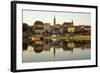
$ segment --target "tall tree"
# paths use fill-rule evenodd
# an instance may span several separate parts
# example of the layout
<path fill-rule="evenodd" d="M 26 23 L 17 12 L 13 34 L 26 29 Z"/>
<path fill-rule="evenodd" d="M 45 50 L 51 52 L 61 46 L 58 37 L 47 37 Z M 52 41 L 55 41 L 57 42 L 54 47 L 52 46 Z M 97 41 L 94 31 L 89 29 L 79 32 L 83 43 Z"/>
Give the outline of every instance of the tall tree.
<path fill-rule="evenodd" d="M 27 23 L 23 23 L 23 27 L 22 25 L 23 29 L 23 32 L 27 31 L 28 28 L 28 24 Z"/>

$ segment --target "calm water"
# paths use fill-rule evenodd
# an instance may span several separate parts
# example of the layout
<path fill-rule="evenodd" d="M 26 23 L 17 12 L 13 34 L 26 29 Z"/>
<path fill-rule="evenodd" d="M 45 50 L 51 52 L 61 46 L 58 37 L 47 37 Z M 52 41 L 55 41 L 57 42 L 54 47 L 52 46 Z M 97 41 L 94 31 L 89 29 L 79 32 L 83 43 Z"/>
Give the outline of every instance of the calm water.
<path fill-rule="evenodd" d="M 91 55 L 90 50 L 91 52 L 90 45 L 90 41 L 80 41 L 76 42 L 72 41 L 63 41 L 59 40 L 61 41 L 36 41 L 31 44 L 24 44 L 23 48 L 22 61 L 27 63 L 30 62 L 36 62 L 51 61 L 57 61 L 72 60 L 83 60 L 90 59 L 91 57 Z"/>

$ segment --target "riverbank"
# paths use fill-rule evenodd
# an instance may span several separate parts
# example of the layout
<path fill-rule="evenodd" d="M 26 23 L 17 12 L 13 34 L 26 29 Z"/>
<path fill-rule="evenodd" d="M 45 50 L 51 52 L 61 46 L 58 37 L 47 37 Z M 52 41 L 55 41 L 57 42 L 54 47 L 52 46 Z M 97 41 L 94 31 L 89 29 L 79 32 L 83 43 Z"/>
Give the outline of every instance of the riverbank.
<path fill-rule="evenodd" d="M 33 37 L 35 36 L 31 37 L 34 38 L 34 41 L 38 39 L 39 41 L 40 39 L 41 38 L 48 40 L 74 40 L 78 41 L 79 39 L 79 41 L 86 40 L 91 40 L 91 36 L 89 35 L 75 35 L 71 36 L 46 36 L 48 37 L 41 36 L 37 36 Z"/>

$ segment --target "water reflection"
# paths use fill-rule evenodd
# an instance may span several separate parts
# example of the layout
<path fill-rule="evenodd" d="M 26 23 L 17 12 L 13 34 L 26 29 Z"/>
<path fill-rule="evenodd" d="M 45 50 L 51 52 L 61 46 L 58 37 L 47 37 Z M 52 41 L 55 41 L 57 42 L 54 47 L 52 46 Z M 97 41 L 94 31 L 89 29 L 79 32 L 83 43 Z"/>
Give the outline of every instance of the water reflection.
<path fill-rule="evenodd" d="M 55 41 L 47 40 L 48 41 L 44 40 L 39 40 L 41 41 L 37 41 L 30 43 L 32 44 L 24 43 L 23 44 L 23 48 L 24 52 L 26 50 L 28 50 L 28 46 L 32 46 L 34 48 L 32 48 L 35 53 L 41 53 L 44 49 L 46 51 L 50 51 L 50 48 L 54 47 L 52 48 L 56 49 L 54 48 L 58 49 L 59 48 L 64 50 L 62 51 L 67 51 L 68 50 L 73 51 L 74 48 L 86 49 L 90 49 L 91 45 L 90 46 L 90 41 L 89 40 L 85 41 L 87 40 L 83 41 L 67 41 L 59 40 Z"/>
<path fill-rule="evenodd" d="M 36 41 L 29 43 L 31 42 L 23 43 L 23 62 L 30 62 L 45 61 L 52 61 L 56 60 L 54 61 L 63 60 L 77 60 L 86 59 L 90 59 L 90 49 L 91 47 L 90 42 L 91 44 L 90 40 L 79 41 L 75 41 L 69 40 L 71 41 L 61 40 L 54 40 L 56 41 L 48 40 L 38 40 L 40 41 Z M 51 56 L 52 57 L 56 57 L 52 59 L 47 59 Z M 63 56 L 63 57 L 60 58 L 60 54 L 64 55 Z M 65 53 L 66 51 L 66 55 Z M 70 55 L 69 53 L 70 51 Z M 45 58 L 44 56 L 45 54 Z M 71 57 L 72 55 L 72 59 Z"/>

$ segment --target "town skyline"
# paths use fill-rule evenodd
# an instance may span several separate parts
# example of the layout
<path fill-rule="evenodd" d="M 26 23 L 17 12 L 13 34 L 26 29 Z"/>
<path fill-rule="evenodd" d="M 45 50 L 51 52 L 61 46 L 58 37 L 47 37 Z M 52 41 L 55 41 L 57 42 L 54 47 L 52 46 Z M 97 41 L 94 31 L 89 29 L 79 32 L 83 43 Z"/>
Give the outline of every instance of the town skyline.
<path fill-rule="evenodd" d="M 44 23 L 50 23 L 50 25 L 53 25 L 54 16 L 56 19 L 56 24 L 60 24 L 61 25 L 65 22 L 72 22 L 73 20 L 74 25 L 91 25 L 91 14 L 87 13 L 69 13 L 65 12 L 67 13 L 53 12 L 48 12 L 34 11 L 23 11 L 23 23 L 26 23 L 31 26 L 32 25 L 36 22 L 34 21 L 40 21 Z"/>

